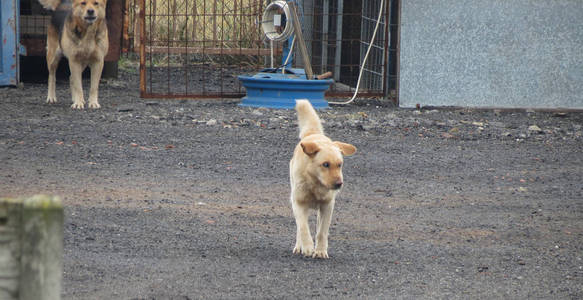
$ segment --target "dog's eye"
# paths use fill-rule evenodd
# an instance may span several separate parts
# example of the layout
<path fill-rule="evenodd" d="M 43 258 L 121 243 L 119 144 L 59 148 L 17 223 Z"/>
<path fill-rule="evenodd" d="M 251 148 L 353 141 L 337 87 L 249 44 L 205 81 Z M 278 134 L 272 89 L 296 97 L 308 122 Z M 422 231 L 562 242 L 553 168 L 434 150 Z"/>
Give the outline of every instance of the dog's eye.
<path fill-rule="evenodd" d="M 81 2 L 81 5 L 85 6 L 87 3 L 85 2 Z"/>
<path fill-rule="evenodd" d="M 325 168 L 329 168 L 330 166 L 331 165 L 327 162 L 325 162 L 321 165 Z"/>
<path fill-rule="evenodd" d="M 341 168 L 342 167 L 342 163 L 339 163 L 338 166 L 338 168 Z"/>
<path fill-rule="evenodd" d="M 94 2 L 94 6 L 98 6 L 100 4 L 98 2 Z"/>

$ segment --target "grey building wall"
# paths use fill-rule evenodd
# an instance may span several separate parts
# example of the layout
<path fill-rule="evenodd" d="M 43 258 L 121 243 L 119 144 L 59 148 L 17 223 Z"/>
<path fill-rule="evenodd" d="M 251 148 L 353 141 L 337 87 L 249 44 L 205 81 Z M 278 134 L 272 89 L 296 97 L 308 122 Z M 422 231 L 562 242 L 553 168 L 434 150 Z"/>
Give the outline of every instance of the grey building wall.
<path fill-rule="evenodd" d="M 563 108 L 583 108 L 583 0 L 402 0 L 400 59 L 400 106 L 412 108 L 415 104 L 445 106 L 498 107 Z"/>

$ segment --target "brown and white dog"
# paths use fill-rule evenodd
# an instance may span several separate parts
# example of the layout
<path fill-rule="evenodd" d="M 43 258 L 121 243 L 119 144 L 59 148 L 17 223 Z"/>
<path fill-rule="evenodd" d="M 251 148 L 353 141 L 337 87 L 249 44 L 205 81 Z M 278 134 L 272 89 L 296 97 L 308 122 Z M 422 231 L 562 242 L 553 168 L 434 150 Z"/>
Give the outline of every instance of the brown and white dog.
<path fill-rule="evenodd" d="M 314 109 L 308 100 L 297 100 L 296 104 L 301 140 L 295 148 L 293 156 L 290 162 L 291 202 L 297 226 L 296 243 L 292 253 L 319 258 L 328 258 L 328 234 L 333 210 L 335 203 L 335 198 L 343 184 L 342 166 L 343 162 L 343 155 L 349 156 L 356 152 L 356 148 L 352 145 L 332 140 L 324 135 L 323 129 L 319 118 Z M 317 223 L 316 244 L 315 248 L 309 228 L 308 221 L 310 209 L 317 209 Z"/>
<path fill-rule="evenodd" d="M 52 10 L 52 15 L 47 34 L 47 53 L 46 57 L 49 72 L 47 104 L 57 102 L 55 88 L 55 76 L 59 61 L 63 55 L 68 59 L 70 70 L 70 86 L 73 103 L 71 107 L 75 109 L 83 109 L 85 104 L 82 83 L 82 72 L 88 65 L 91 70 L 91 79 L 88 108 L 101 108 L 98 99 L 98 89 L 104 62 L 104 58 L 107 53 L 109 45 L 108 38 L 108 32 L 106 24 L 106 0 L 38 0 L 47 9 Z"/>

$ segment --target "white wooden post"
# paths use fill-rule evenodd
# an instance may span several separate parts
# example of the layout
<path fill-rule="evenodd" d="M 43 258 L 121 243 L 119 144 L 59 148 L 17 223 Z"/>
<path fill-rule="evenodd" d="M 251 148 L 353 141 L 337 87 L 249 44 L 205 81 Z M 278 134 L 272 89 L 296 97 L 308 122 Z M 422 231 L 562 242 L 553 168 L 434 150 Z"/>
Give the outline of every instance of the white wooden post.
<path fill-rule="evenodd" d="M 21 199 L 0 199 L 0 299 L 37 300 L 47 300 L 60 299 L 62 271 L 63 237 L 63 209 L 61 201 L 58 197 L 53 197 L 38 195 L 29 198 Z"/>

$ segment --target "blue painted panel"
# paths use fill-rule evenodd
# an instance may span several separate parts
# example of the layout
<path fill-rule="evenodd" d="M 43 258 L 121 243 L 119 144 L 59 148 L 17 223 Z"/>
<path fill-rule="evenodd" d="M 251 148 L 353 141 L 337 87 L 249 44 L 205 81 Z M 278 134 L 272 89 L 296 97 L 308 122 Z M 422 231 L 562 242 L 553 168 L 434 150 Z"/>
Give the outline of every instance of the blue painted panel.
<path fill-rule="evenodd" d="M 18 50 L 17 46 L 19 45 L 18 38 L 19 21 L 18 18 L 18 0 L 2 0 L 0 6 L 0 39 L 0 86 L 13 85 L 17 85 L 19 78 L 18 71 L 19 63 Z"/>
<path fill-rule="evenodd" d="M 413 107 L 417 104 L 443 106 L 560 108 L 583 108 L 583 0 L 550 1 L 546 0 L 406 0 L 401 2 L 400 87 L 399 101 L 402 107 Z"/>

